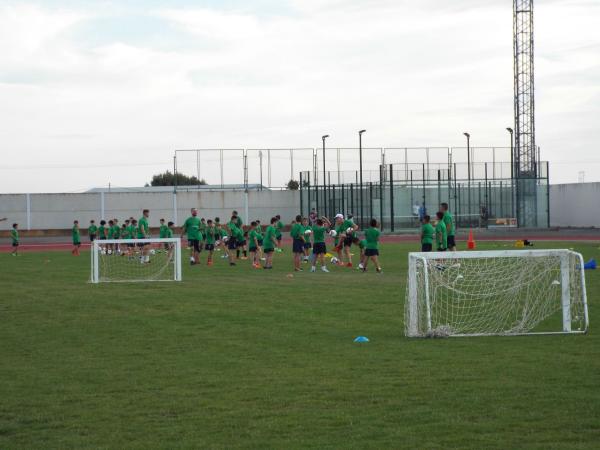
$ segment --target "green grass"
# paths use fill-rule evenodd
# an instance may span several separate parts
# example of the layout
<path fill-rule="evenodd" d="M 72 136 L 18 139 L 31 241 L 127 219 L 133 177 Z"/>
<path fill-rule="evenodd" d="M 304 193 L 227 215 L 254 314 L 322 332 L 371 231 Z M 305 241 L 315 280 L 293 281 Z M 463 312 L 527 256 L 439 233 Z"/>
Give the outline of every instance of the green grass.
<path fill-rule="evenodd" d="M 185 267 L 182 283 L 88 285 L 89 257 L 74 258 L 68 252 L 27 253 L 18 258 L 0 253 L 0 448 L 475 448 L 580 449 L 600 446 L 600 339 L 595 327 L 600 317 L 595 309 L 600 288 L 600 271 L 586 272 L 592 329 L 587 336 L 545 336 L 412 340 L 403 337 L 403 317 L 408 245 L 383 245 L 383 275 L 336 269 L 330 274 L 304 272 L 289 279 L 290 253 L 276 257 L 273 272 L 252 270 L 245 266 L 230 268 L 219 260 L 214 267 Z M 583 252 L 586 258 L 599 255 L 597 244 L 566 244 Z M 363 345 L 352 343 L 356 335 L 367 335 L 372 341 Z M 499 242 L 482 248 L 508 248 Z M 566 246 L 548 243 L 548 248 Z"/>

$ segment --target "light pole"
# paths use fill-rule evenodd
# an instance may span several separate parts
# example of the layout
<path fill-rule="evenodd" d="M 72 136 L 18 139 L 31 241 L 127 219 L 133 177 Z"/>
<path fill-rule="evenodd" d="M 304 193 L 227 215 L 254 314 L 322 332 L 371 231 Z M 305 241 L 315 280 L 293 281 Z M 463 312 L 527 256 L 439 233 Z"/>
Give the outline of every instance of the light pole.
<path fill-rule="evenodd" d="M 363 213 L 364 215 L 363 204 L 363 178 L 362 155 L 362 134 L 367 131 L 363 129 L 358 132 L 359 136 L 359 156 L 360 186 L 359 185 L 360 192 L 360 205 L 361 229 L 364 229 L 364 218 Z"/>
<path fill-rule="evenodd" d="M 470 134 L 464 131 L 463 135 L 466 136 L 467 140 L 467 159 L 468 181 L 468 193 L 467 191 L 468 197 L 468 204 L 467 213 L 470 214 L 471 212 L 471 168 L 470 145 Z"/>
<path fill-rule="evenodd" d="M 326 163 L 325 158 L 326 146 L 325 142 L 329 135 L 323 135 L 322 138 L 322 148 L 323 170 L 323 210 L 325 214 L 327 213 L 326 202 L 326 194 L 325 190 L 326 180 Z"/>
<path fill-rule="evenodd" d="M 514 177 L 514 152 L 513 133 L 513 129 L 509 127 L 505 128 L 510 134 L 510 151 L 511 171 L 511 181 Z"/>
<path fill-rule="evenodd" d="M 515 175 L 514 170 L 514 145 L 513 134 L 514 132 L 512 128 L 508 127 L 506 129 L 510 134 L 510 157 L 511 167 L 510 171 L 511 177 L 511 196 L 512 216 L 514 217 L 516 216 L 515 203 L 515 198 L 516 198 L 514 190 L 515 185 L 514 180 Z"/>

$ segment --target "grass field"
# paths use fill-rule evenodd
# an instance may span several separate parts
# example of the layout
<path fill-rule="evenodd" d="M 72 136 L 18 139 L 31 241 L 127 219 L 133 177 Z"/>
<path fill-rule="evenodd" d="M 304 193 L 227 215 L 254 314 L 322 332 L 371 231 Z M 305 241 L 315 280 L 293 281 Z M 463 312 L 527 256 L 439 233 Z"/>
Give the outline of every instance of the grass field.
<path fill-rule="evenodd" d="M 290 254 L 277 255 L 273 272 L 252 270 L 245 265 L 231 268 L 219 260 L 213 268 L 185 266 L 182 283 L 88 285 L 89 253 L 75 258 L 67 252 L 27 253 L 17 258 L 0 253 L 0 448 L 374 448 L 575 449 L 600 447 L 600 335 L 597 331 L 600 271 L 586 272 L 591 326 L 587 336 L 543 336 L 410 340 L 403 337 L 403 309 L 409 244 L 384 244 L 382 251 L 383 275 L 336 268 L 331 274 L 305 272 L 288 279 Z M 599 255 L 598 244 L 543 243 L 535 248 L 575 247 L 587 258 Z M 352 343 L 358 334 L 370 337 L 369 344 Z M 487 243 L 479 248 L 505 249 L 507 244 Z"/>

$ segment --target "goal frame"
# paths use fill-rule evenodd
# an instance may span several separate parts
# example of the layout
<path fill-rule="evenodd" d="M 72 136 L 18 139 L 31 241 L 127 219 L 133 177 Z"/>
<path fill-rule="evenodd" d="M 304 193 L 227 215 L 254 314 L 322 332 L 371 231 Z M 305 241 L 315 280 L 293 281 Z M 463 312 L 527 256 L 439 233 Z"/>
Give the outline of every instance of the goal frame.
<path fill-rule="evenodd" d="M 90 282 L 96 284 L 101 282 L 100 277 L 100 269 L 99 254 L 101 245 L 116 244 L 120 245 L 145 243 L 148 244 L 161 244 L 170 243 L 174 244 L 174 251 L 173 255 L 174 261 L 174 275 L 173 279 L 165 280 L 102 280 L 102 282 L 117 283 L 161 282 L 168 281 L 182 281 L 181 250 L 181 238 L 149 238 L 147 239 L 111 239 L 99 240 L 97 239 L 92 242 L 90 254 L 91 254 L 91 273 Z"/>
<path fill-rule="evenodd" d="M 419 319 L 418 306 L 419 298 L 417 274 L 417 264 L 420 260 L 423 264 L 423 274 L 425 289 L 424 297 L 428 332 L 432 332 L 429 277 L 427 260 L 461 259 L 502 258 L 531 257 L 546 257 L 550 256 L 560 258 L 561 272 L 561 294 L 562 316 L 563 331 L 545 331 L 518 333 L 463 333 L 451 334 L 447 337 L 507 336 L 551 335 L 562 334 L 587 334 L 589 326 L 589 321 L 585 280 L 584 258 L 580 253 L 564 249 L 549 249 L 547 250 L 517 250 L 450 252 L 409 252 L 408 286 L 406 299 L 408 312 L 404 315 L 409 324 L 405 324 L 405 335 L 412 338 L 417 337 L 423 337 L 423 333 L 419 331 Z M 571 326 L 571 307 L 569 258 L 574 255 L 579 262 L 582 302 L 584 317 L 584 330 L 573 330 Z"/>

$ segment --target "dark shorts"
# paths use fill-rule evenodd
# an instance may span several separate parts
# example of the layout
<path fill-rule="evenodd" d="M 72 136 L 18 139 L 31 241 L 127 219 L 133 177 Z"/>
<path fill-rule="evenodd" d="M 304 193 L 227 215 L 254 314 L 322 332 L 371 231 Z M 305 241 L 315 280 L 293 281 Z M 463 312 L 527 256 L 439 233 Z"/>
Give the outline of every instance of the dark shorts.
<path fill-rule="evenodd" d="M 260 240 L 257 240 L 259 246 L 262 247 L 263 245 L 263 239 L 258 239 Z"/>
<path fill-rule="evenodd" d="M 354 238 L 351 236 L 346 236 L 348 237 L 344 238 L 343 245 L 345 247 L 351 247 L 352 243 L 354 242 Z"/>
<path fill-rule="evenodd" d="M 424 252 L 431 252 L 433 247 L 434 246 L 430 243 L 426 244 L 422 244 L 421 251 Z"/>
<path fill-rule="evenodd" d="M 102 236 L 98 239 L 102 240 L 106 240 L 106 236 Z"/>
<path fill-rule="evenodd" d="M 437 249 L 438 252 L 445 252 L 446 250 L 445 248 L 439 247 Z"/>
<path fill-rule="evenodd" d="M 17 242 L 13 242 L 12 245 L 12 247 L 18 247 L 19 245 L 19 243 Z"/>
<path fill-rule="evenodd" d="M 233 250 L 237 249 L 237 242 L 235 238 L 229 238 L 229 239 L 227 243 L 227 248 L 231 250 Z"/>
<path fill-rule="evenodd" d="M 214 246 L 215 248 L 214 244 L 205 244 L 205 250 L 210 251 L 214 251 Z"/>
<path fill-rule="evenodd" d="M 271 248 L 266 249 L 266 248 L 263 250 L 265 254 L 269 254 L 274 252 L 274 250 L 275 249 Z"/>
<path fill-rule="evenodd" d="M 318 243 L 314 243 L 313 250 L 313 254 L 318 255 L 327 253 L 325 243 L 321 242 L 316 242 Z"/>
<path fill-rule="evenodd" d="M 257 247 L 254 247 L 250 246 L 248 250 L 250 251 L 248 252 L 255 252 L 257 251 Z"/>
<path fill-rule="evenodd" d="M 136 245 L 141 248 L 142 248 L 148 245 L 148 243 L 137 243 Z"/>
<path fill-rule="evenodd" d="M 78 247 L 81 246 L 81 242 L 73 242 L 73 245 Z"/>
<path fill-rule="evenodd" d="M 455 240 L 455 236 L 453 235 L 451 236 L 447 236 L 447 247 L 450 248 L 454 247 L 456 244 Z"/>
<path fill-rule="evenodd" d="M 200 245 L 200 241 L 196 239 L 192 239 L 188 240 L 188 246 L 192 248 L 196 252 L 200 252 L 201 250 Z"/>
<path fill-rule="evenodd" d="M 293 242 L 293 253 L 304 253 L 304 241 L 303 241 L 299 239 L 294 239 Z"/>
<path fill-rule="evenodd" d="M 244 239 L 237 243 L 238 247 L 240 247 L 245 246 L 247 243 L 248 242 Z"/>
<path fill-rule="evenodd" d="M 165 243 L 162 245 L 165 247 L 163 248 L 167 250 L 171 248 L 171 244 L 169 243 Z"/>
<path fill-rule="evenodd" d="M 96 239 L 96 235 L 94 234 L 90 234 L 89 236 L 89 240 L 92 242 Z"/>
<path fill-rule="evenodd" d="M 276 236 L 276 239 L 279 243 L 282 239 L 282 236 L 280 235 L 281 236 Z"/>
<path fill-rule="evenodd" d="M 127 245 L 126 243 L 127 247 L 132 248 L 136 247 L 135 246 L 135 244 L 128 243 Z"/>
<path fill-rule="evenodd" d="M 309 249 L 313 247 L 312 246 L 311 242 L 306 242 L 303 244 L 303 248 L 305 249 Z"/>
<path fill-rule="evenodd" d="M 372 256 L 378 256 L 379 254 L 379 253 L 378 249 L 365 249 L 365 256 L 369 257 Z"/>

